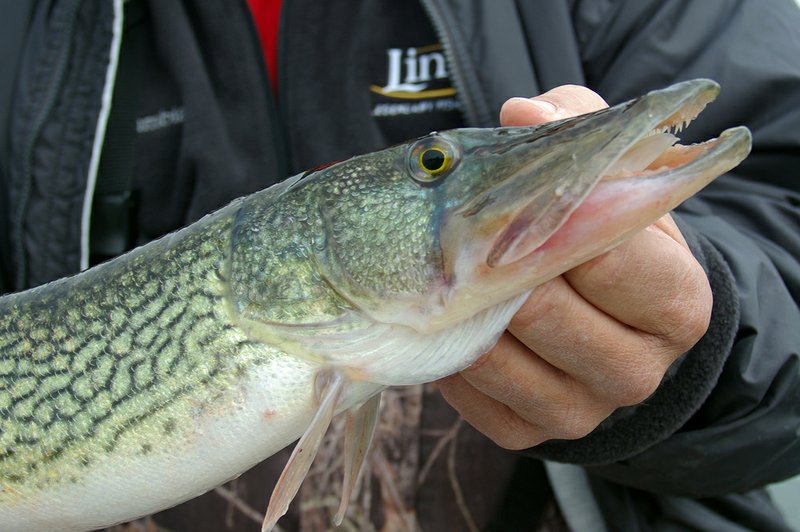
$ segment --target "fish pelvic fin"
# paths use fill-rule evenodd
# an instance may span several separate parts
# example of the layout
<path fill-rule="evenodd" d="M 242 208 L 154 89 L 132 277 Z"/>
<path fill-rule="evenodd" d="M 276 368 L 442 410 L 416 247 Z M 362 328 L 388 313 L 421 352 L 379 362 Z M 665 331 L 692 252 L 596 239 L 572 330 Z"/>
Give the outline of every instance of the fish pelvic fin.
<path fill-rule="evenodd" d="M 316 413 L 309 426 L 296 445 L 272 493 L 266 514 L 261 528 L 262 532 L 271 531 L 278 521 L 288 510 L 290 504 L 297 493 L 309 470 L 323 438 L 335 414 L 336 409 L 348 380 L 344 374 L 335 370 L 323 370 L 317 376 L 317 387 L 319 391 L 319 405 Z"/>
<path fill-rule="evenodd" d="M 378 420 L 381 394 L 373 396 L 359 407 L 348 411 L 345 432 L 344 472 L 343 489 L 339 507 L 333 519 L 335 525 L 340 526 L 343 520 L 352 494 L 363 466 L 366 455 L 370 447 Z"/>

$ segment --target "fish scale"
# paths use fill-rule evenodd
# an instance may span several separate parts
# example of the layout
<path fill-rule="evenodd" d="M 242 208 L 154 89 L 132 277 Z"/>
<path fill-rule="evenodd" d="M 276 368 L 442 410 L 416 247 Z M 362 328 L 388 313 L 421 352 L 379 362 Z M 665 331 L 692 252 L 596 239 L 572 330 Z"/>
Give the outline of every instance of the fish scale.
<path fill-rule="evenodd" d="M 0 530 L 85 530 L 107 526 L 167 508 L 227 481 L 301 437 L 271 499 L 263 527 L 269 530 L 287 509 L 334 414 L 346 412 L 351 421 L 345 443 L 345 485 L 336 521 L 341 520 L 374 429 L 380 392 L 388 386 L 428 382 L 464 369 L 492 347 L 534 287 L 609 249 L 644 228 L 747 155 L 751 139 L 745 128 L 734 128 L 701 145 L 676 148 L 652 138 L 652 131 L 697 112 L 717 94 L 717 85 L 696 79 L 590 115 L 533 127 L 452 130 L 428 136 L 307 172 L 235 202 L 186 228 L 73 277 L 0 298 Z"/>
<path fill-rule="evenodd" d="M 204 227 L 128 256 L 125 262 L 102 266 L 73 282 L 56 281 L 44 287 L 0 300 L 0 368 L 6 369 L 0 377 L 0 478 L 5 479 L 0 492 L 0 505 L 30 489 L 42 489 L 66 476 L 76 484 L 98 456 L 129 452 L 151 453 L 155 447 L 169 445 L 179 423 L 192 412 L 212 404 L 243 368 L 234 354 L 247 340 L 235 332 L 223 309 L 224 288 L 220 279 L 229 242 L 230 216 L 223 214 L 205 222 Z M 53 343 L 42 341 L 52 334 Z"/>

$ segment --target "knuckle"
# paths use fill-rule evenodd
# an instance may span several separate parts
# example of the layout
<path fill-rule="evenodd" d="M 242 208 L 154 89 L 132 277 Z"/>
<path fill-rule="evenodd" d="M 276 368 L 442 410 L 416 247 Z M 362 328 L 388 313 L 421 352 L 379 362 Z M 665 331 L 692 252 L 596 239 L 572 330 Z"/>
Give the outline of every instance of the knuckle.
<path fill-rule="evenodd" d="M 551 428 L 550 434 L 552 438 L 568 440 L 575 440 L 580 439 L 586 436 L 596 428 L 602 420 L 596 421 L 584 415 L 578 416 L 571 416 L 563 418 L 559 423 Z"/>
<path fill-rule="evenodd" d="M 513 451 L 520 450 L 527 448 L 522 441 L 517 435 L 503 432 L 504 433 L 490 434 L 489 436 L 495 444 L 504 449 Z"/>
<path fill-rule="evenodd" d="M 512 451 L 519 451 L 533 447 L 543 442 L 545 438 L 525 432 L 505 432 L 506 431 L 489 436 L 495 444 L 504 449 Z"/>
<path fill-rule="evenodd" d="M 511 319 L 508 329 L 515 335 L 522 335 L 534 325 L 539 334 L 556 334 L 563 329 L 564 321 L 573 315 L 573 306 L 576 302 L 572 295 L 572 291 L 567 282 L 560 276 L 538 285 L 526 301 Z"/>
<path fill-rule="evenodd" d="M 495 353 L 495 348 L 494 348 L 482 354 L 474 363 L 468 367 L 462 370 L 461 372 L 465 377 L 480 376 L 483 372 L 495 370 L 497 365 L 502 357 L 498 357 Z"/>
<path fill-rule="evenodd" d="M 707 331 L 710 323 L 711 313 L 711 306 L 705 307 L 696 304 L 688 319 L 684 320 L 681 326 L 676 329 L 673 339 L 681 353 L 686 351 L 695 345 Z"/>
<path fill-rule="evenodd" d="M 587 389 L 583 389 L 580 385 L 576 384 L 572 387 L 572 392 L 545 415 L 542 425 L 548 427 L 548 438 L 553 438 L 569 440 L 575 440 L 583 438 L 593 431 L 614 410 L 613 406 L 609 406 L 607 402 L 599 399 L 592 395 Z"/>
<path fill-rule="evenodd" d="M 694 271 L 687 273 L 685 282 L 681 284 L 682 289 L 677 292 L 668 304 L 663 305 L 661 316 L 663 326 L 657 334 L 660 338 L 663 345 L 673 348 L 679 355 L 691 348 L 706 332 L 710 323 L 713 304 L 713 298 L 708 280 L 701 268 L 699 273 Z"/>
<path fill-rule="evenodd" d="M 599 403 L 580 405 L 574 405 L 566 410 L 565 415 L 561 418 L 560 422 L 553 427 L 553 437 L 568 440 L 577 440 L 585 437 L 589 434 L 610 414 L 610 410 L 605 407 Z"/>
<path fill-rule="evenodd" d="M 505 374 L 509 371 L 510 358 L 508 355 L 508 344 L 510 340 L 507 333 L 504 333 L 493 347 L 482 355 L 470 366 L 461 371 L 462 375 L 471 382 L 477 381 L 482 382 L 492 375 Z"/>
<path fill-rule="evenodd" d="M 627 373 L 624 379 L 620 379 L 614 393 L 614 401 L 619 406 L 628 406 L 641 403 L 653 395 L 662 382 L 665 372 L 653 366 L 640 367 L 638 371 Z"/>
<path fill-rule="evenodd" d="M 552 310 L 552 299 L 551 295 L 556 288 L 556 282 L 552 280 L 541 284 L 530 294 L 525 302 L 514 315 L 511 320 L 510 325 L 510 329 L 520 328 L 525 326 L 529 323 L 534 323 L 546 314 Z"/>
<path fill-rule="evenodd" d="M 672 324 L 658 335 L 663 346 L 671 348 L 678 356 L 692 347 L 701 339 L 708 329 L 711 316 L 711 308 L 696 302 L 689 302 L 679 310 L 673 310 L 670 316 L 665 317 L 665 323 Z"/>
<path fill-rule="evenodd" d="M 506 411 L 505 420 L 501 423 L 493 425 L 490 430 L 484 432 L 493 442 L 502 448 L 509 450 L 515 451 L 527 449 L 541 443 L 545 440 L 541 429 L 537 426 L 521 418 L 510 409 Z"/>

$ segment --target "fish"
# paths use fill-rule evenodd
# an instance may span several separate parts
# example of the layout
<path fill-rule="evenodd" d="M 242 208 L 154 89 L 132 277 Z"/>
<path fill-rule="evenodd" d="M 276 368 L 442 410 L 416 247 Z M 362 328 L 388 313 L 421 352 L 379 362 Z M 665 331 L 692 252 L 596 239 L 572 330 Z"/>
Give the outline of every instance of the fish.
<path fill-rule="evenodd" d="M 72 277 L 0 298 L 0 530 L 90 530 L 137 518 L 188 500 L 234 477 L 300 438 L 270 500 L 262 529 L 273 528 L 293 498 L 334 415 L 348 416 L 342 502 L 335 518 L 340 523 L 372 437 L 382 391 L 388 387 L 430 382 L 465 369 L 493 346 L 527 296 L 538 285 L 610 249 L 647 226 L 747 157 L 752 139 L 746 127 L 734 127 L 705 142 L 683 146 L 676 135 L 720 92 L 715 81 L 689 80 L 594 113 L 530 127 L 466 128 L 444 131 L 307 172 L 233 202 L 189 226 Z"/>

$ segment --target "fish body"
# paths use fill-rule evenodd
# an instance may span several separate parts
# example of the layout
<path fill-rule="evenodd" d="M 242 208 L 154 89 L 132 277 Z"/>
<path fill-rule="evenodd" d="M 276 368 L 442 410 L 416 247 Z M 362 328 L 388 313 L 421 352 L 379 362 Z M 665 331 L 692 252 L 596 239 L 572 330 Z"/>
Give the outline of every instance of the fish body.
<path fill-rule="evenodd" d="M 533 287 L 607 250 L 649 224 L 747 155 L 750 133 L 738 127 L 705 144 L 680 148 L 667 130 L 694 117 L 716 94 L 716 84 L 696 79 L 587 116 L 528 128 L 466 129 L 438 133 L 298 176 L 235 202 L 188 227 L 78 275 L 0 299 L 0 530 L 87 530 L 121 522 L 177 504 L 225 482 L 304 435 L 298 449 L 278 487 L 265 527 L 271 526 L 283 512 L 313 454 L 313 443 L 336 412 L 358 413 L 356 450 L 368 447 L 376 396 L 387 386 L 427 382 L 464 369 L 491 347 Z"/>
<path fill-rule="evenodd" d="M 228 312 L 223 274 L 235 206 L 229 206 L 190 228 L 84 274 L 0 299 L 0 347 L 3 385 L 0 478 L 0 530 L 88 529 L 119 521 L 118 507 L 131 508 L 133 516 L 202 492 L 291 442 L 313 414 L 312 365 L 265 344 L 252 342 L 234 324 Z M 290 410 L 293 416 L 277 415 Z"/>

